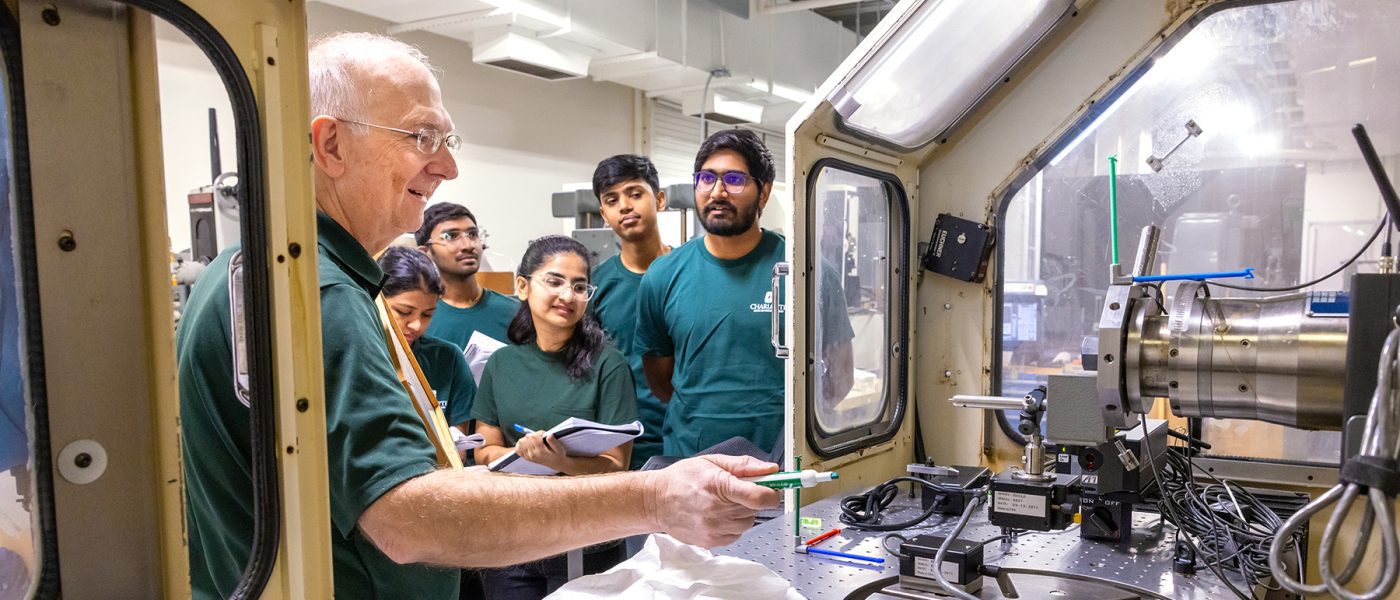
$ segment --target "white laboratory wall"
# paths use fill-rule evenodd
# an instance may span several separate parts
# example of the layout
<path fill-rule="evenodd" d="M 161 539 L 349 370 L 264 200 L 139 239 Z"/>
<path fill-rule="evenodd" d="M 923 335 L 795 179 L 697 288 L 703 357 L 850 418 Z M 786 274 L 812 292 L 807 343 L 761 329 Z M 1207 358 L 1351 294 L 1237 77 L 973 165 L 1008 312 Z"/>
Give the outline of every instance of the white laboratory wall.
<path fill-rule="evenodd" d="M 220 80 L 207 59 L 184 35 L 162 21 L 157 20 L 157 51 L 159 63 L 159 85 L 161 108 L 161 127 L 164 150 L 164 177 L 171 250 L 178 252 L 190 248 L 189 217 L 187 195 L 192 190 L 212 183 L 209 144 L 208 108 L 215 108 L 217 113 L 222 171 L 236 171 L 236 155 L 232 114 L 227 95 Z"/>
<path fill-rule="evenodd" d="M 421 48 L 442 72 L 440 79 L 445 104 L 464 142 L 458 156 L 459 177 L 440 186 L 432 202 L 451 201 L 468 206 L 491 235 L 487 259 L 489 270 L 512 271 L 530 240 L 548 234 L 568 234 L 570 222 L 551 217 L 549 196 L 571 182 L 588 181 L 597 162 L 610 155 L 634 151 L 634 91 L 627 87 L 585 80 L 546 82 L 472 63 L 468 44 L 425 33 L 409 33 L 398 37 Z M 167 191 L 172 248 L 178 251 L 189 247 L 188 216 L 185 195 L 192 189 L 209 183 L 207 107 L 219 106 L 225 170 L 234 170 L 233 132 L 226 96 L 213 70 L 194 47 L 167 28 L 158 45 Z M 307 5 L 310 36 L 337 31 L 385 31 L 387 22 L 320 3 Z"/>
<path fill-rule="evenodd" d="M 1309 280 L 1330 271 L 1353 255 L 1374 229 L 1378 220 L 1386 213 L 1374 180 L 1364 162 L 1358 159 L 1308 163 L 1304 194 L 1304 201 L 1301 279 Z M 1360 261 L 1362 272 L 1373 272 L 1375 261 L 1379 255 L 1380 243 L 1375 243 Z M 1338 277 L 1314 288 L 1318 290 L 1340 290 L 1347 282 L 1346 278 Z M 1397 163 L 1397 156 L 1383 158 L 1392 173 Z"/>

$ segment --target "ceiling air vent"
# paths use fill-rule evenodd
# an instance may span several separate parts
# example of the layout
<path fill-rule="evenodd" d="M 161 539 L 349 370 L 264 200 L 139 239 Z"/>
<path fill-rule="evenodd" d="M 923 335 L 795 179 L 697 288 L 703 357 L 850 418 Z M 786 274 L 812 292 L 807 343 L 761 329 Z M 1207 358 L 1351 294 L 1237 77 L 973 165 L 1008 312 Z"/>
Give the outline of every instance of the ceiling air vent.
<path fill-rule="evenodd" d="M 551 81 L 579 78 L 587 75 L 590 58 L 584 54 L 557 48 L 544 41 L 515 33 L 507 32 L 476 40 L 473 46 L 473 62 L 504 69 Z"/>

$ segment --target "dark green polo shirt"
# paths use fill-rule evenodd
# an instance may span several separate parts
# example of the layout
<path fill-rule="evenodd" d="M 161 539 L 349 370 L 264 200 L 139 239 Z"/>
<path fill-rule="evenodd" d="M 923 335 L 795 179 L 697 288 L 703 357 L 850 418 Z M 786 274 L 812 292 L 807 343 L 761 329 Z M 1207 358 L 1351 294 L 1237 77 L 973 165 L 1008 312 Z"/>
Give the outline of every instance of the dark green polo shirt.
<path fill-rule="evenodd" d="M 393 371 L 373 300 L 384 275 L 368 253 L 342 227 L 323 214 L 318 214 L 318 262 L 327 431 L 332 553 L 335 591 L 338 598 L 457 598 L 459 571 L 419 565 L 397 566 L 356 528 L 361 513 L 384 493 L 406 480 L 435 470 L 435 452 L 406 393 Z M 234 248 L 221 253 L 194 286 L 177 333 L 183 452 L 187 500 L 187 527 L 192 588 L 196 598 L 225 598 L 231 594 L 248 559 L 253 525 L 251 489 L 248 409 L 234 395 L 231 371 L 227 267 Z"/>
<path fill-rule="evenodd" d="M 690 241 L 655 261 L 642 278 L 638 293 L 634 350 L 640 354 L 675 358 L 672 381 L 675 390 L 667 408 L 663 433 L 664 454 L 668 456 L 691 456 L 730 437 L 743 436 L 765 451 L 773 449 L 782 434 L 784 407 L 784 367 L 771 345 L 771 320 L 774 303 L 771 287 L 773 265 L 785 259 L 785 238 L 765 229 L 758 245 L 745 257 L 723 260 L 710 254 L 701 237 Z M 828 296 L 817 300 L 832 309 L 821 311 L 827 344 L 852 339 L 852 330 L 838 286 L 824 286 Z"/>
<path fill-rule="evenodd" d="M 441 300 L 437 303 L 433 319 L 425 334 L 450 342 L 465 350 L 474 332 L 478 331 L 503 343 L 509 344 L 507 330 L 520 305 L 519 300 L 485 288 L 481 300 L 470 308 L 458 308 Z"/>
<path fill-rule="evenodd" d="M 448 425 L 458 425 L 470 421 L 472 404 L 477 388 L 462 350 L 453 344 L 425 334 L 416 339 L 411 349 L 442 408 Z"/>
<path fill-rule="evenodd" d="M 634 344 L 637 319 L 637 294 L 643 274 L 632 272 L 623 265 L 619 256 L 613 256 L 593 270 L 589 280 L 598 287 L 589 304 L 629 363 L 633 377 L 639 417 L 645 428 L 644 434 L 635 440 L 632 450 L 630 469 L 638 469 L 651 457 L 662 453 L 662 430 L 665 408 L 647 385 L 640 353 L 635 351 Z"/>
<path fill-rule="evenodd" d="M 507 446 L 514 446 L 523 435 L 514 429 L 515 424 L 535 430 L 547 430 L 572 416 L 615 426 L 637 420 L 637 406 L 630 368 L 625 358 L 613 347 L 604 347 L 586 376 L 577 381 L 570 380 L 560 353 L 548 353 L 531 343 L 499 349 L 492 355 L 485 366 L 473 409 L 473 417 L 484 423 L 500 427 Z"/>

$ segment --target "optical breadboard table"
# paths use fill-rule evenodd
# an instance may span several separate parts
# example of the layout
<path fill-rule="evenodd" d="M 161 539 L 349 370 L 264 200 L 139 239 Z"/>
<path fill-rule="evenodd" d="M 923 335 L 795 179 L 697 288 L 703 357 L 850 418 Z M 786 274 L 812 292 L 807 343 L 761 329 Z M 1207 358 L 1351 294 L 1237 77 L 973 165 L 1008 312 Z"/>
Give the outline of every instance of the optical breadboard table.
<path fill-rule="evenodd" d="M 1234 596 L 1199 559 L 1195 575 L 1184 575 L 1173 572 L 1174 528 L 1154 514 L 1135 514 L 1133 538 L 1123 543 L 1081 540 L 1077 526 L 1061 532 L 1022 532 L 1010 545 L 995 540 L 984 547 L 984 564 L 997 566 L 1008 574 L 1020 598 L 1107 598 L 1220 599 Z M 819 501 L 802 509 L 802 516 L 820 518 L 824 528 L 840 527 L 844 530 L 816 547 L 885 559 L 883 566 L 794 552 L 788 536 L 793 526 L 791 515 L 757 525 L 733 544 L 715 552 L 761 563 L 791 583 L 808 600 L 836 600 L 868 598 L 934 598 L 933 593 L 905 589 L 898 585 L 899 560 L 881 547 L 882 532 L 865 532 L 840 524 L 839 496 Z M 997 537 L 1002 531 L 988 522 L 985 506 L 979 507 L 960 537 L 977 542 Z M 884 511 L 886 523 L 911 519 L 921 513 L 918 499 L 904 492 Z M 894 532 L 906 538 L 924 534 L 950 534 L 958 517 L 934 515 L 920 527 Z M 1004 598 L 995 579 L 987 577 L 977 597 L 987 599 Z M 1235 586 L 1243 591 L 1246 587 L 1240 574 L 1227 572 Z M 826 530 L 803 530 L 804 540 Z M 897 541 L 891 539 L 890 546 L 897 548 Z"/>

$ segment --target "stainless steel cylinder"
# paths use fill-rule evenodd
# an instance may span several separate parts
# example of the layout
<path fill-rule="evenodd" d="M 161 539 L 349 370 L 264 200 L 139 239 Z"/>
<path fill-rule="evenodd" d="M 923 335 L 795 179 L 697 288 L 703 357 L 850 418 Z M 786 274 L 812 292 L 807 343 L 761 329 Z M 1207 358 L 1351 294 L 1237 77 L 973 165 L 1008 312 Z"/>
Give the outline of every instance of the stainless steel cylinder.
<path fill-rule="evenodd" d="M 973 395 L 955 395 L 950 400 L 954 406 L 968 408 L 977 408 L 997 410 L 1021 410 L 1028 407 L 1028 400 L 1024 397 L 989 396 Z"/>
<path fill-rule="evenodd" d="M 1181 284 L 1165 315 L 1144 311 L 1132 317 L 1127 347 L 1134 350 L 1125 362 L 1126 393 L 1135 400 L 1140 397 L 1150 404 L 1154 398 L 1169 398 L 1173 413 L 1181 416 L 1250 419 L 1306 429 L 1341 429 L 1343 418 L 1343 397 L 1348 319 L 1344 316 L 1309 316 L 1306 294 L 1247 299 L 1239 298 L 1220 299 L 1200 297 L 1198 283 Z"/>

